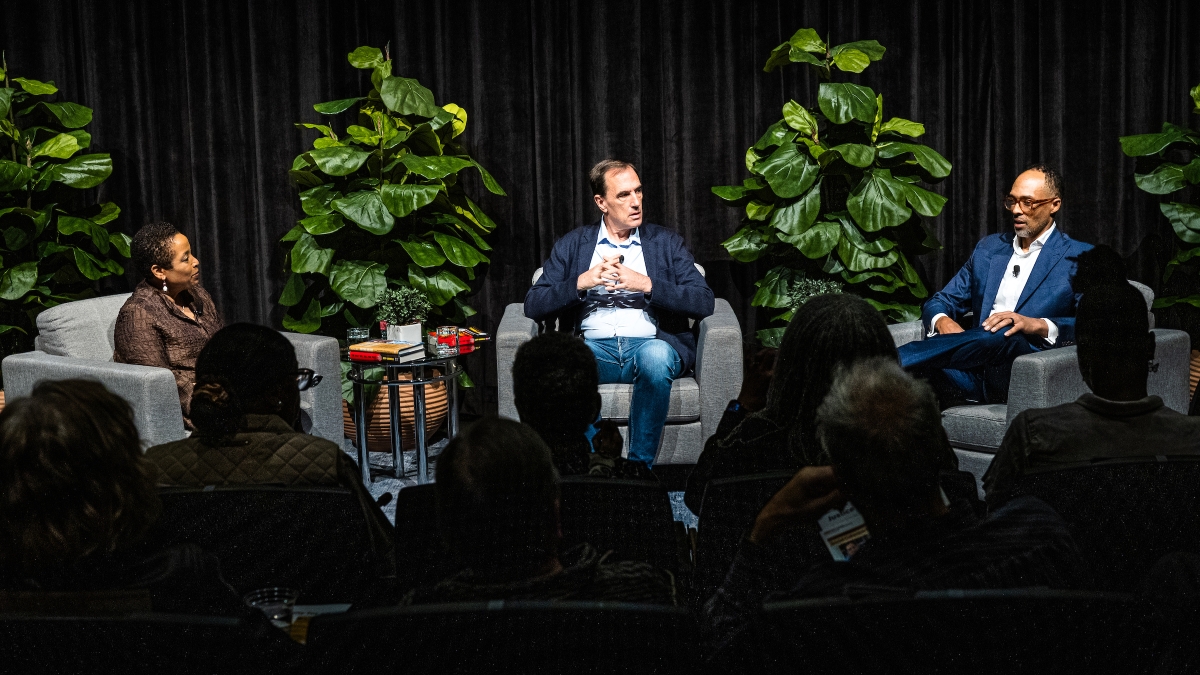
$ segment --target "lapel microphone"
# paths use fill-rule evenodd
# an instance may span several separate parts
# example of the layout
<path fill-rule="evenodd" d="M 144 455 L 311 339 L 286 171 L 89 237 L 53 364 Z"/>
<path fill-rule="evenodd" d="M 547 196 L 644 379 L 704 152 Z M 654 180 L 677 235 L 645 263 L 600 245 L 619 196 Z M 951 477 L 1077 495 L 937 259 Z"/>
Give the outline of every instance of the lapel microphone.
<path fill-rule="evenodd" d="M 1012 272 L 1012 276 L 1015 278 L 1019 276 L 1020 269 L 1020 265 L 1014 265 Z"/>

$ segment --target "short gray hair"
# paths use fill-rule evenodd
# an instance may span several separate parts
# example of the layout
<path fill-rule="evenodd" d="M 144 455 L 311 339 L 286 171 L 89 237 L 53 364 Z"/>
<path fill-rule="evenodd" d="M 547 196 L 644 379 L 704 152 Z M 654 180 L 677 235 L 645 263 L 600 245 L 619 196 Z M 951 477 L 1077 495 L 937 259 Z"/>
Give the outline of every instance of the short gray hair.
<path fill-rule="evenodd" d="M 593 194 L 603 197 L 607 195 L 607 183 L 606 178 L 608 172 L 615 170 L 633 169 L 636 174 L 636 168 L 632 163 L 621 160 L 609 158 L 601 161 L 594 166 L 589 172 L 589 183 L 592 190 Z"/>
<path fill-rule="evenodd" d="M 930 492 L 938 486 L 938 474 L 943 465 L 948 446 L 936 397 L 926 382 L 915 379 L 891 359 L 873 358 L 859 361 L 838 373 L 827 396 L 817 412 L 818 436 L 840 477 L 851 489 L 887 501 L 910 502 L 928 499 Z"/>

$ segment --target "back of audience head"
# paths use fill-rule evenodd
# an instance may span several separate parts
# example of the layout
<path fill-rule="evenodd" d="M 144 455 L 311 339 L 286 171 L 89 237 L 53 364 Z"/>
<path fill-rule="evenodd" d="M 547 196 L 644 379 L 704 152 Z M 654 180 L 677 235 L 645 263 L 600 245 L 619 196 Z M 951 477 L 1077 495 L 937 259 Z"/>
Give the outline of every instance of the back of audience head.
<path fill-rule="evenodd" d="M 860 361 L 840 371 L 818 413 L 819 438 L 833 465 L 842 494 L 867 515 L 918 516 L 940 511 L 942 507 L 939 476 L 947 440 L 935 394 L 927 384 L 909 375 L 894 361 L 883 357 Z"/>
<path fill-rule="evenodd" d="M 212 336 L 197 358 L 195 369 L 196 377 L 190 412 L 198 437 L 207 442 L 217 443 L 234 435 L 240 429 L 245 414 L 276 414 L 290 424 L 294 424 L 299 416 L 298 364 L 294 348 L 280 333 L 266 327 L 245 323 L 239 323 L 225 327 Z"/>
<path fill-rule="evenodd" d="M 816 412 L 828 392 L 838 368 L 848 366 L 860 359 L 882 357 L 898 363 L 898 353 L 893 339 L 881 314 L 858 296 L 847 294 L 832 294 L 813 297 L 798 310 L 786 328 L 775 362 L 774 371 L 763 414 L 781 426 L 792 428 L 791 445 L 799 449 L 811 460 L 820 452 L 816 437 Z"/>
<path fill-rule="evenodd" d="M 437 462 L 435 487 L 439 528 L 452 556 L 459 564 L 483 577 L 499 580 L 512 580 L 544 574 L 557 564 L 559 533 L 558 502 L 559 478 L 548 447 L 531 427 L 514 421 L 489 417 L 476 422 L 450 441 Z"/>
<path fill-rule="evenodd" d="M 1084 380 L 1096 395 L 1111 400 L 1135 400 L 1145 398 L 1149 363 L 1155 356 L 1155 339 L 1150 330 L 1147 305 L 1144 296 L 1127 281 L 1124 262 L 1114 250 L 1104 245 L 1099 245 L 1079 256 L 1075 289 L 1082 294 L 1076 317 L 1076 338 L 1080 372 Z"/>
<path fill-rule="evenodd" d="M 518 349 L 512 369 L 515 404 L 522 422 L 532 427 L 550 445 L 582 439 L 587 428 L 597 417 L 601 404 L 597 365 L 593 354 L 581 339 L 559 332 L 547 332 L 525 343 Z"/>
<path fill-rule="evenodd" d="M 39 383 L 28 397 L 15 399 L 0 414 L 0 525 L 0 570 L 13 574 L 32 574 L 69 565 L 92 554 L 106 554 L 141 537 L 157 517 L 160 507 L 150 468 L 143 458 L 138 433 L 129 404 L 96 381 L 63 380 Z"/>

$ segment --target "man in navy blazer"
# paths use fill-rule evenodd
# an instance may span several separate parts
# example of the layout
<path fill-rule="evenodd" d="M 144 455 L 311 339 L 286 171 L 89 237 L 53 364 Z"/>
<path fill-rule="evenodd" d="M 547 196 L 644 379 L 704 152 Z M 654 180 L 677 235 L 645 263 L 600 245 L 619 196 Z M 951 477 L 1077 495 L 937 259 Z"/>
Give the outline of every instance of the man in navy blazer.
<path fill-rule="evenodd" d="M 1080 295 L 1073 290 L 1077 255 L 1093 247 L 1073 240 L 1055 226 L 1053 217 L 1062 205 L 1062 179 L 1054 169 L 1038 163 L 1018 176 L 1003 204 L 1013 217 L 1014 232 L 990 235 L 981 241 L 967 262 L 947 286 L 928 300 L 922 308 L 922 321 L 928 339 L 909 343 L 899 349 L 902 366 L 930 379 L 944 404 L 1006 402 L 1012 363 L 1018 356 L 1075 342 L 1075 312 Z M 979 326 L 963 328 L 969 311 Z"/>
<path fill-rule="evenodd" d="M 634 384 L 629 417 L 629 459 L 653 465 L 668 412 L 672 381 L 693 368 L 696 352 L 696 335 L 688 320 L 701 320 L 714 312 L 714 297 L 679 235 L 657 225 L 642 222 L 642 184 L 631 163 L 609 159 L 599 163 L 588 173 L 595 201 L 602 215 L 598 223 L 577 228 L 558 241 L 543 266 L 542 275 L 525 296 L 524 315 L 542 323 L 558 319 L 558 329 L 581 335 L 597 359 L 600 382 Z"/>

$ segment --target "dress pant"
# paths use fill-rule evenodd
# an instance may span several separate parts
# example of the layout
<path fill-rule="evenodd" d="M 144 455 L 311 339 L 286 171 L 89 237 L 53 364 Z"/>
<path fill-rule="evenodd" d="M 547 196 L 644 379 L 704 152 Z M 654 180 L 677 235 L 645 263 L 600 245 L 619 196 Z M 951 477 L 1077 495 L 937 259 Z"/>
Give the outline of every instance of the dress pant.
<path fill-rule="evenodd" d="M 615 337 L 584 341 L 596 357 L 600 384 L 618 383 L 634 385 L 629 415 L 629 460 L 652 465 L 657 453 L 668 412 L 672 381 L 681 375 L 682 363 L 679 355 L 669 343 L 653 338 Z"/>
<path fill-rule="evenodd" d="M 975 327 L 959 333 L 935 336 L 903 345 L 898 350 L 902 366 L 914 374 L 929 380 L 944 405 L 958 403 L 1006 403 L 1009 383 L 1013 361 L 1019 356 L 1043 350 L 1032 342 L 1043 343 L 1042 339 L 1018 333 L 1006 338 L 1003 329 L 993 333 L 981 327 Z"/>

